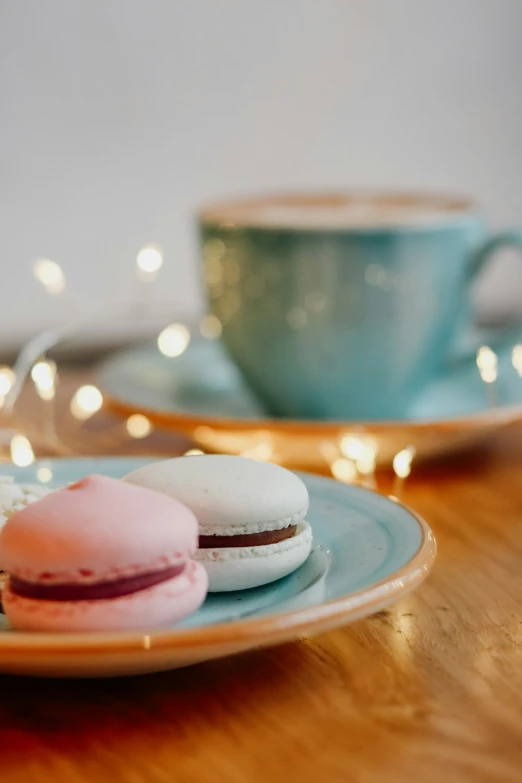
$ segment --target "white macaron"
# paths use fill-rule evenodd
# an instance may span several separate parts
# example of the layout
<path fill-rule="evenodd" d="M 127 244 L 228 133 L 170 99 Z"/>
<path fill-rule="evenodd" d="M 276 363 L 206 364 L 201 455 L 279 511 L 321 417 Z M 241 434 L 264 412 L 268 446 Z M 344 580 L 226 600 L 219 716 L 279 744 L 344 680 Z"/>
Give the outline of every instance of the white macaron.
<path fill-rule="evenodd" d="M 220 455 L 204 455 L 177 458 L 149 464 L 128 474 L 123 480 L 159 491 L 174 497 L 192 510 L 199 521 L 199 549 L 195 557 L 206 568 L 209 578 L 209 592 L 241 590 L 269 583 L 288 575 L 302 565 L 310 553 L 312 542 L 312 530 L 304 518 L 308 510 L 309 500 L 306 486 L 294 473 L 276 465 L 239 457 Z"/>

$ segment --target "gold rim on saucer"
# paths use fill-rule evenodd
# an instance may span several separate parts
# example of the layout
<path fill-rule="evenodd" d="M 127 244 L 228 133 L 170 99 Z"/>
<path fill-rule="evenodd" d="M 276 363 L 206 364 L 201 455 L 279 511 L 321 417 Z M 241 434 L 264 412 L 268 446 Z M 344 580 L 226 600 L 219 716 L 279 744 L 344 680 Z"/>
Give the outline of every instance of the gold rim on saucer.
<path fill-rule="evenodd" d="M 188 435 L 201 448 L 208 451 L 253 456 L 267 454 L 269 459 L 291 468 L 324 473 L 330 473 L 329 449 L 336 447 L 342 437 L 349 433 L 370 437 L 376 441 L 378 466 L 390 465 L 398 452 L 410 446 L 414 447 L 417 459 L 426 459 L 454 452 L 477 443 L 499 429 L 513 423 L 522 421 L 522 406 L 509 406 L 492 408 L 470 415 L 448 420 L 411 422 L 403 421 L 362 422 L 358 421 L 336 422 L 266 418 L 254 419 L 236 419 L 158 410 L 126 403 L 107 394 L 102 386 L 105 409 L 123 419 L 137 412 L 145 415 L 155 427 Z"/>

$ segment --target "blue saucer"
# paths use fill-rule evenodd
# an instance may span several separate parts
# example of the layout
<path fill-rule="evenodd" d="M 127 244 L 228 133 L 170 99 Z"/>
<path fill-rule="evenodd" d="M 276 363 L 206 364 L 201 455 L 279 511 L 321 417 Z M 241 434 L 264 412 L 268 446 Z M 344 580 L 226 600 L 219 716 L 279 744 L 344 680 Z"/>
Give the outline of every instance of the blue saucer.
<path fill-rule="evenodd" d="M 286 467 L 318 472 L 329 471 L 337 456 L 341 456 L 338 445 L 347 431 L 371 436 L 377 447 L 377 460 L 379 465 L 390 465 L 396 453 L 407 447 L 415 448 L 416 460 L 440 456 L 475 445 L 500 428 L 522 418 L 522 381 L 512 365 L 510 351 L 499 352 L 498 382 L 488 387 L 480 377 L 473 353 L 465 346 L 446 374 L 433 382 L 413 403 L 406 418 L 389 421 L 340 421 L 298 420 L 270 417 L 247 385 L 219 342 L 195 338 L 181 356 L 171 359 L 162 355 L 155 344 L 147 344 L 122 351 L 111 356 L 99 370 L 99 381 L 107 407 L 117 414 L 125 417 L 138 412 L 144 414 L 158 427 L 186 433 L 204 450 L 275 459 Z"/>
<path fill-rule="evenodd" d="M 180 357 L 170 358 L 163 356 L 154 343 L 125 350 L 115 354 L 106 361 L 99 371 L 99 383 L 107 396 L 135 411 L 152 411 L 166 415 L 202 417 L 255 421 L 269 418 L 261 403 L 243 381 L 241 375 L 218 341 L 194 339 Z M 429 422 L 446 421 L 488 412 L 491 408 L 491 391 L 481 379 L 474 360 L 462 359 L 454 364 L 445 375 L 436 380 L 413 402 L 404 422 Z M 494 388 L 497 407 L 522 406 L 522 380 L 512 365 L 509 351 L 499 355 L 499 376 Z M 273 422 L 286 420 L 271 418 Z"/>

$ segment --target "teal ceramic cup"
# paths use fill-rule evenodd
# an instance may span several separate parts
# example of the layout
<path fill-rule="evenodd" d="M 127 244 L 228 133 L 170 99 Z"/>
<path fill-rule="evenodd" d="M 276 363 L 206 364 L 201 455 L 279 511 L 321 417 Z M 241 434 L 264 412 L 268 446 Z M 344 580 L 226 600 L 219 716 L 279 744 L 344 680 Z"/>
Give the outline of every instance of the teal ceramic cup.
<path fill-rule="evenodd" d="M 459 339 L 474 321 L 469 302 L 470 286 L 494 250 L 503 245 L 522 246 L 522 231 L 516 230 L 489 237 L 482 215 L 472 203 L 459 199 L 425 195 L 338 194 L 269 197 L 208 207 L 199 214 L 206 289 L 211 313 L 220 321 L 225 346 L 246 379 L 273 415 L 298 418 L 365 420 L 406 418 L 410 405 L 423 388 L 447 369 L 456 353 Z"/>

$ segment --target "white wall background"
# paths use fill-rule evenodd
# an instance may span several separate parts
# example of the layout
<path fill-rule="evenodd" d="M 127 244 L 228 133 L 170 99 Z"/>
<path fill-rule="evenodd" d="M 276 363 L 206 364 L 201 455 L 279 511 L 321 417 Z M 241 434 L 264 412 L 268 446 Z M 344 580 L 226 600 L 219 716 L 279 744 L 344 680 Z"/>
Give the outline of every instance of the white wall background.
<path fill-rule="evenodd" d="M 2 306 L 0 310 L 0 345 L 39 328 L 71 307 L 84 307 L 97 299 L 106 304 L 129 301 L 135 296 L 134 263 L 137 250 L 149 240 L 164 246 L 166 262 L 160 281 L 149 294 L 157 304 L 158 320 L 201 307 L 193 217 L 195 205 L 212 197 L 269 189 L 338 186 L 416 187 L 471 194 L 483 202 L 493 225 L 522 224 L 522 0 L 120 0 L 4 0 L 0 5 L 0 246 Z M 486 281 L 486 299 L 509 308 L 522 299 L 522 262 L 513 258 Z M 56 259 L 64 268 L 70 283 L 70 302 L 49 299 L 30 276 L 30 262 L 37 257 Z"/>

